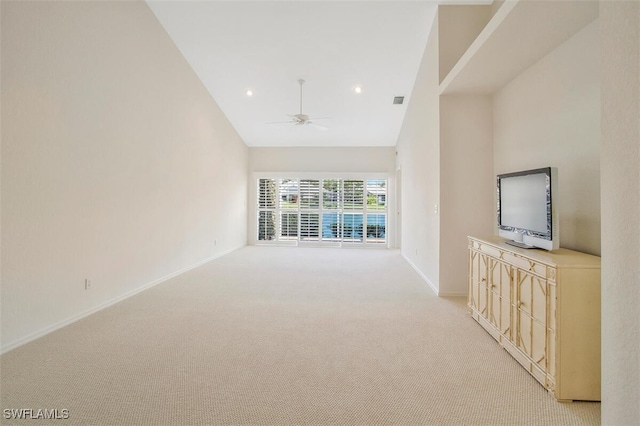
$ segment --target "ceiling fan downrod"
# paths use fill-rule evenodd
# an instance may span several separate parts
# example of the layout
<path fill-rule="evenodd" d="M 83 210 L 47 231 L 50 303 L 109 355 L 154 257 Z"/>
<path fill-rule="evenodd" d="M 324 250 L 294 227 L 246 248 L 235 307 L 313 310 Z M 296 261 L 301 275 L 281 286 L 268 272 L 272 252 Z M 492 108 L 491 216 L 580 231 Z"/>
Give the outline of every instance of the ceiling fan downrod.
<path fill-rule="evenodd" d="M 303 99 L 302 87 L 305 82 L 305 80 L 303 79 L 299 79 L 298 82 L 300 86 L 300 115 L 302 115 L 302 97 Z"/>

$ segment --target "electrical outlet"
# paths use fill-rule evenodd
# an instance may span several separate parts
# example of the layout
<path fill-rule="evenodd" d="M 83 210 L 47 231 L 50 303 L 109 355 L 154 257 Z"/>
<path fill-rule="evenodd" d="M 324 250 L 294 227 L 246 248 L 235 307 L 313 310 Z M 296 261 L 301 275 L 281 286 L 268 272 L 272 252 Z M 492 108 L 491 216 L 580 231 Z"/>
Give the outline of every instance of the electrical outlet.
<path fill-rule="evenodd" d="M 85 290 L 90 290 L 92 287 L 92 280 L 90 279 L 85 279 Z"/>

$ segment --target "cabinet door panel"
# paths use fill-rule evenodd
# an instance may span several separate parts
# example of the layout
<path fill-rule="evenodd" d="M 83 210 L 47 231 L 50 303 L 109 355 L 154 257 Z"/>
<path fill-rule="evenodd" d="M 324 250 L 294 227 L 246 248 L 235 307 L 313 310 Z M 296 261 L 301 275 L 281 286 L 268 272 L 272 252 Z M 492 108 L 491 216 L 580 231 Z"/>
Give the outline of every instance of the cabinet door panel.
<path fill-rule="evenodd" d="M 506 299 L 501 299 L 501 304 L 500 309 L 501 311 L 499 328 L 502 333 L 506 336 L 509 341 L 513 339 L 511 331 L 512 327 L 511 319 L 512 321 L 511 308 L 511 302 Z"/>
<path fill-rule="evenodd" d="M 532 346 L 531 357 L 534 362 L 536 362 L 541 369 L 546 372 L 547 370 L 547 337 L 546 328 L 544 324 L 534 319 L 532 325 Z"/>
<path fill-rule="evenodd" d="M 517 335 L 517 346 L 535 363 L 546 372 L 547 370 L 547 297 L 546 280 L 523 270 L 517 270 L 517 322 L 518 326 Z"/>
<path fill-rule="evenodd" d="M 500 295 L 500 297 L 507 300 L 511 300 L 512 284 L 512 269 L 510 265 L 506 263 L 493 259 L 491 266 L 491 274 L 490 274 L 492 290 Z"/>
<path fill-rule="evenodd" d="M 510 301 L 502 298 L 495 292 L 491 291 L 491 295 L 489 315 L 489 322 L 500 331 L 500 333 L 506 336 L 511 341 L 511 306 Z"/>
<path fill-rule="evenodd" d="M 489 296 L 487 293 L 488 289 L 487 282 L 488 259 L 486 255 L 470 249 L 470 287 L 471 293 L 469 297 L 469 305 L 486 318 L 488 315 Z"/>
<path fill-rule="evenodd" d="M 491 324 L 498 328 L 500 327 L 501 319 L 501 301 L 499 295 L 494 291 L 489 291 L 490 297 L 489 316 L 489 320 Z"/>
<path fill-rule="evenodd" d="M 477 311 L 478 309 L 479 274 L 478 265 L 478 260 L 480 255 L 477 251 L 469 249 L 469 286 L 468 303 L 469 307 Z"/>
<path fill-rule="evenodd" d="M 518 289 L 517 293 L 519 310 L 520 309 L 546 325 L 546 314 L 547 308 L 546 291 L 546 280 L 521 270 L 518 270 L 517 277 Z"/>
<path fill-rule="evenodd" d="M 547 371 L 547 362 L 546 327 L 540 322 L 531 317 L 521 310 L 519 310 L 517 319 L 518 325 L 516 344 L 518 348 L 544 371 Z"/>
<path fill-rule="evenodd" d="M 512 281 L 511 266 L 494 258 L 490 258 L 488 276 L 489 280 L 490 300 L 490 322 L 504 335 L 511 340 L 511 322 L 510 303 L 512 288 Z"/>

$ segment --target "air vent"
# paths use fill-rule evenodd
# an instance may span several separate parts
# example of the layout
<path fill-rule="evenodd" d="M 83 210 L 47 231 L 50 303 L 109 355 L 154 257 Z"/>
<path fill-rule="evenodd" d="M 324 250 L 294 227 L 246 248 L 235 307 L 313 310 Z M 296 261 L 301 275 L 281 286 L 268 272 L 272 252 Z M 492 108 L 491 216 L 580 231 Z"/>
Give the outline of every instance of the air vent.
<path fill-rule="evenodd" d="M 404 100 L 404 96 L 395 96 L 393 102 L 394 105 L 399 105 L 403 104 Z"/>

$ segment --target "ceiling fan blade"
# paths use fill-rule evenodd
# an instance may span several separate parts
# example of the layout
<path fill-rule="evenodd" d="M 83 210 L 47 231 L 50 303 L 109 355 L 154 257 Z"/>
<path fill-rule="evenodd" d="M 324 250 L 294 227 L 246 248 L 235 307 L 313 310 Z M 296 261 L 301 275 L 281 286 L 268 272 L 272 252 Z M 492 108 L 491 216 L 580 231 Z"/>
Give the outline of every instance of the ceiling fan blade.
<path fill-rule="evenodd" d="M 321 125 L 311 121 L 308 121 L 307 124 L 324 131 L 329 130 L 329 127 Z"/>
<path fill-rule="evenodd" d="M 284 121 L 270 122 L 264 123 L 267 124 L 290 124 L 294 122 L 290 120 L 291 121 Z"/>

